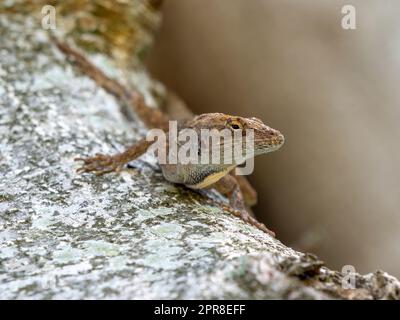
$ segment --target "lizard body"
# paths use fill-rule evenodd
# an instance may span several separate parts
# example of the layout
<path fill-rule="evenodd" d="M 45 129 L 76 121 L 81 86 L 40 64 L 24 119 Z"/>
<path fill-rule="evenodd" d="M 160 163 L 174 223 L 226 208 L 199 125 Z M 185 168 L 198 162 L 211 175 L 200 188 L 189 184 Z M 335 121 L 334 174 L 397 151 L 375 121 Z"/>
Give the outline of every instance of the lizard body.
<path fill-rule="evenodd" d="M 253 191 L 245 178 L 240 176 L 235 177 L 231 172 L 235 167 L 242 164 L 234 160 L 230 163 L 183 164 L 179 163 L 160 163 L 163 174 L 166 180 L 175 183 L 182 184 L 192 189 L 214 188 L 228 197 L 230 206 L 222 206 L 228 211 L 250 224 L 255 226 L 267 233 L 274 235 L 272 231 L 268 230 L 265 225 L 259 222 L 249 214 L 246 208 L 246 202 L 242 190 L 245 189 Z M 182 125 L 180 130 L 191 129 L 197 132 L 205 129 L 212 130 L 230 130 L 234 133 L 238 129 L 244 137 L 247 129 L 254 130 L 254 143 L 251 155 L 255 156 L 277 150 L 284 144 L 284 137 L 280 132 L 267 126 L 260 120 L 256 118 L 247 118 L 219 113 L 207 113 L 195 117 Z M 53 38 L 53 40 L 60 50 L 66 54 L 83 72 L 94 80 L 107 91 L 134 108 L 138 115 L 148 128 L 158 128 L 168 133 L 168 124 L 169 118 L 160 110 L 147 106 L 142 95 L 135 90 L 129 90 L 115 80 L 108 77 L 77 51 Z M 93 157 L 85 158 L 76 158 L 77 161 L 83 161 L 83 166 L 79 168 L 77 172 L 93 172 L 99 175 L 114 171 L 119 172 L 124 165 L 145 153 L 154 142 L 143 139 L 121 153 L 110 155 L 97 154 Z M 224 149 L 225 141 L 217 147 Z M 165 148 L 169 148 L 168 141 Z"/>

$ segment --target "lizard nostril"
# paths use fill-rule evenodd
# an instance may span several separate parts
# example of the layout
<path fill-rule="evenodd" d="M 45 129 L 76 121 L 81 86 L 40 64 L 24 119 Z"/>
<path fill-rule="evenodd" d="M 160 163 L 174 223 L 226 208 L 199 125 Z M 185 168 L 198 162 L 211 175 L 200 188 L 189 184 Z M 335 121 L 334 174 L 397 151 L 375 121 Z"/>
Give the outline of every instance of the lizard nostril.
<path fill-rule="evenodd" d="M 279 137 L 281 135 L 279 131 L 275 130 L 271 130 L 270 133 L 271 136 L 275 137 Z"/>

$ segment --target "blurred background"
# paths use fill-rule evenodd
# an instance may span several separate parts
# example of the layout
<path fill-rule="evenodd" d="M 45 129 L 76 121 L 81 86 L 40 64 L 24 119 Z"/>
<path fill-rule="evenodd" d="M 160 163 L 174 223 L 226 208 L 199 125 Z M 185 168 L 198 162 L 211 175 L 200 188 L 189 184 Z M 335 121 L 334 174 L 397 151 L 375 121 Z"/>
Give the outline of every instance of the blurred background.
<path fill-rule="evenodd" d="M 328 1 L 308 0 L 171 0 L 164 3 L 164 20 L 153 49 L 147 61 L 153 75 L 182 97 L 194 113 L 219 112 L 257 117 L 286 135 L 286 145 L 279 151 L 256 159 L 255 173 L 249 178 L 259 193 L 259 202 L 255 210 L 258 217 L 277 233 L 279 240 L 298 249 L 317 253 L 329 266 L 340 270 L 345 265 L 353 265 L 358 272 L 364 273 L 380 268 L 400 277 L 400 217 L 399 213 L 400 199 L 400 125 L 399 87 L 400 49 L 400 1 L 391 0 Z M 345 30 L 341 27 L 342 7 L 345 3 L 356 7 L 356 30 Z"/>

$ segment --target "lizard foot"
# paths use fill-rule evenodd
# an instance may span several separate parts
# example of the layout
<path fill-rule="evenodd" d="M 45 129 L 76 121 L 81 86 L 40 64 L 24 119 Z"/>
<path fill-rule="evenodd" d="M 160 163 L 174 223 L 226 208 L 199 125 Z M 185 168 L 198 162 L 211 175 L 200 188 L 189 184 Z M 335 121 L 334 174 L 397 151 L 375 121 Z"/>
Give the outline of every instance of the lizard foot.
<path fill-rule="evenodd" d="M 77 169 L 77 173 L 88 172 L 93 172 L 97 175 L 102 175 L 114 171 L 118 172 L 122 169 L 123 165 L 116 156 L 112 156 L 101 154 L 97 154 L 93 157 L 83 158 L 78 157 L 73 160 L 78 161 L 84 161 L 83 165 Z"/>
<path fill-rule="evenodd" d="M 234 216 L 238 217 L 248 224 L 252 225 L 266 233 L 275 238 L 275 233 L 267 228 L 264 224 L 258 221 L 254 218 L 245 210 L 235 210 L 228 206 L 223 205 L 223 209 L 233 214 Z"/>

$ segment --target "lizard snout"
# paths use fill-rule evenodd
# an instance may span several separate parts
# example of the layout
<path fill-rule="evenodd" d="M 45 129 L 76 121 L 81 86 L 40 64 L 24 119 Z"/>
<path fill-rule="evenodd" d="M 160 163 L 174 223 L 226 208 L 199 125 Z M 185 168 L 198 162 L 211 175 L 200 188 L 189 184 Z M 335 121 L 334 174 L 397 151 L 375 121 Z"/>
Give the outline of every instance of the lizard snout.
<path fill-rule="evenodd" d="M 276 147 L 280 147 L 284 142 L 284 136 L 280 131 L 270 128 L 268 131 L 270 145 Z"/>

